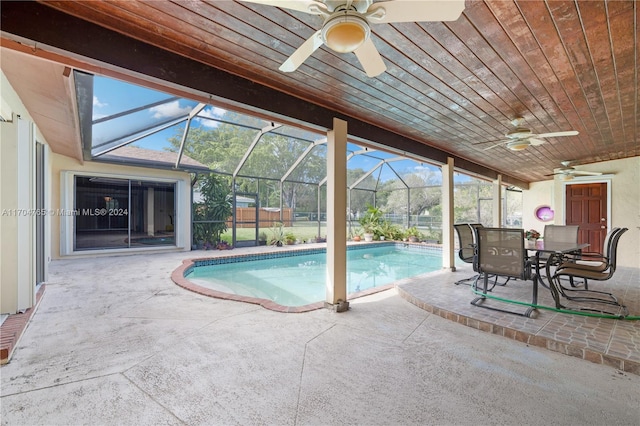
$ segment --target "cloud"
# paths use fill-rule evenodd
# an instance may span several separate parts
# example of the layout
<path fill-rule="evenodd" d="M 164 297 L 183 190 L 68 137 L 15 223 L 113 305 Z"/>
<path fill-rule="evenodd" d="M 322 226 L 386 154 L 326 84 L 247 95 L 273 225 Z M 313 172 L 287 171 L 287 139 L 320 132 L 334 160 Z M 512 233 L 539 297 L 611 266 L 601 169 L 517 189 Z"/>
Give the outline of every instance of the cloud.
<path fill-rule="evenodd" d="M 107 114 L 99 112 L 98 109 L 108 106 L 108 104 L 100 101 L 97 96 L 93 95 L 93 107 L 92 120 L 97 120 L 103 118 L 107 116 Z"/>
<path fill-rule="evenodd" d="M 203 127 L 216 128 L 219 124 L 218 120 L 227 112 L 224 109 L 215 107 L 207 107 L 198 114 L 196 119 Z"/>
<path fill-rule="evenodd" d="M 150 108 L 151 113 L 153 118 L 160 119 L 158 118 L 172 117 L 176 117 L 184 115 L 188 115 L 192 110 L 192 107 L 186 106 L 181 108 L 178 100 L 176 100 L 171 102 Z"/>
<path fill-rule="evenodd" d="M 97 96 L 93 96 L 93 107 L 96 108 L 101 108 L 106 106 L 109 104 L 100 102 Z"/>

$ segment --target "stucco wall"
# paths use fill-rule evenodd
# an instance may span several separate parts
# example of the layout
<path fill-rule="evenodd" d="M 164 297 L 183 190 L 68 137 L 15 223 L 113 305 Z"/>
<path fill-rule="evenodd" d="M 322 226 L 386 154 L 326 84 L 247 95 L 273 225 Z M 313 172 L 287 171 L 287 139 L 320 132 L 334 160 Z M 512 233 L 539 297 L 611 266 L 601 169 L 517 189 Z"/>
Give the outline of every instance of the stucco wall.
<path fill-rule="evenodd" d="M 32 307 L 35 301 L 35 267 L 36 257 L 35 222 L 36 218 L 35 203 L 35 141 L 45 144 L 45 176 L 50 169 L 46 142 L 33 124 L 33 120 L 18 95 L 8 81 L 4 73 L 0 73 L 0 99 L 2 116 L 7 121 L 1 123 L 0 170 L 0 208 L 3 212 L 0 225 L 0 313 L 14 313 Z M 46 281 L 48 269 L 47 265 L 50 254 L 48 248 L 48 235 L 44 235 L 45 252 L 44 278 Z M 44 199 L 44 209 L 48 208 L 48 182 L 45 178 Z M 45 228 L 50 222 L 50 216 L 44 216 Z"/>
<path fill-rule="evenodd" d="M 553 180 L 530 184 L 529 190 L 523 192 L 523 228 L 528 229 L 534 228 L 542 232 L 545 223 L 535 218 L 534 211 L 539 205 L 550 205 L 555 211 L 554 221 L 548 223 L 565 224 L 565 185 L 610 180 L 611 215 L 609 219 L 609 227 L 625 227 L 629 229 L 619 241 L 618 254 L 618 266 L 640 267 L 640 157 L 609 161 L 593 164 L 579 166 L 578 170 L 601 172 L 604 176 L 582 177 L 567 181 L 558 176 Z"/>
<path fill-rule="evenodd" d="M 176 244 L 178 248 L 186 251 L 190 249 L 191 232 L 190 225 L 190 178 L 189 173 L 118 165 L 87 161 L 82 164 L 74 159 L 65 156 L 54 154 L 52 158 L 52 208 L 62 210 L 72 208 L 69 204 L 73 198 L 73 194 L 62 194 L 63 180 L 70 176 L 69 172 L 78 172 L 85 174 L 124 178 L 143 178 L 147 180 L 160 179 L 167 179 L 176 180 L 176 201 L 177 211 L 174 219 L 176 235 Z M 67 232 L 73 232 L 66 229 L 62 222 L 68 220 L 63 215 L 54 219 L 51 224 L 52 240 L 52 258 L 57 259 L 63 257 L 64 250 L 61 250 L 61 244 L 65 243 L 62 233 Z M 153 247 L 155 248 L 93 251 L 82 252 L 88 256 L 94 256 L 102 252 L 106 254 L 115 254 L 123 250 L 127 252 L 156 250 L 157 249 L 164 250 L 168 247 Z"/>

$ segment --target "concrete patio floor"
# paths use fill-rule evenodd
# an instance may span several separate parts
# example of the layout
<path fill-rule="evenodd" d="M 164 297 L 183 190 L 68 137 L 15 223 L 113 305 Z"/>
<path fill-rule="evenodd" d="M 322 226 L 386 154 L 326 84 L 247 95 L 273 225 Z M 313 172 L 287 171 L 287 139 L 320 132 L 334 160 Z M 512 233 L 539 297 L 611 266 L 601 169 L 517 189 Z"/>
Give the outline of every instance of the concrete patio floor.
<path fill-rule="evenodd" d="M 54 424 L 131 425 L 186 424 L 190 425 L 315 424 L 456 424 L 597 424 L 640 425 L 640 376 L 461 325 L 420 308 L 400 297 L 395 289 L 353 300 L 349 311 L 337 314 L 324 309 L 305 313 L 289 314 L 274 312 L 255 305 L 205 297 L 176 286 L 169 277 L 184 259 L 204 254 L 200 252 L 119 256 L 53 261 L 45 293 L 9 364 L 0 368 L 2 425 L 50 425 Z"/>

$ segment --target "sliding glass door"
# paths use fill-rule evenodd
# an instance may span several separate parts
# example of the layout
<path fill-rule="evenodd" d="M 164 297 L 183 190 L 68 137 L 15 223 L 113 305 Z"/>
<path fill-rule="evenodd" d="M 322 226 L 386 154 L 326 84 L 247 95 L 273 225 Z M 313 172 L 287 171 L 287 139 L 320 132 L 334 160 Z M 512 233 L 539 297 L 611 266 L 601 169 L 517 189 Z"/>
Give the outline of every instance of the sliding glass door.
<path fill-rule="evenodd" d="M 175 184 L 171 183 L 90 176 L 75 176 L 75 202 L 74 251 L 108 249 L 168 245 L 175 245 L 174 227 L 173 222 L 175 215 Z"/>

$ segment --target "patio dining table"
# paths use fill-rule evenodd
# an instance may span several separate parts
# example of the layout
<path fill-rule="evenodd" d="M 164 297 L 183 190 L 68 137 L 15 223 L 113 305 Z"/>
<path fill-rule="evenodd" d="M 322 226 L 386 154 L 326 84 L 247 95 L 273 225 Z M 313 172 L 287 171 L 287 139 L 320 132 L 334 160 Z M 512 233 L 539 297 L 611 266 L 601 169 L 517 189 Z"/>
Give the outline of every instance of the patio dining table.
<path fill-rule="evenodd" d="M 589 247 L 590 243 L 577 243 L 557 242 L 538 240 L 534 242 L 526 240 L 525 247 L 528 251 L 535 251 L 535 255 L 532 256 L 536 274 L 536 282 L 534 285 L 534 304 L 537 299 L 537 283 L 550 290 L 556 304 L 556 308 L 560 306 L 560 293 L 555 287 L 551 279 L 551 267 L 555 259 L 559 259 L 566 254 L 579 252 L 583 249 Z M 540 256 L 544 253 L 549 254 L 545 267 L 548 284 L 545 282 L 540 273 Z"/>

